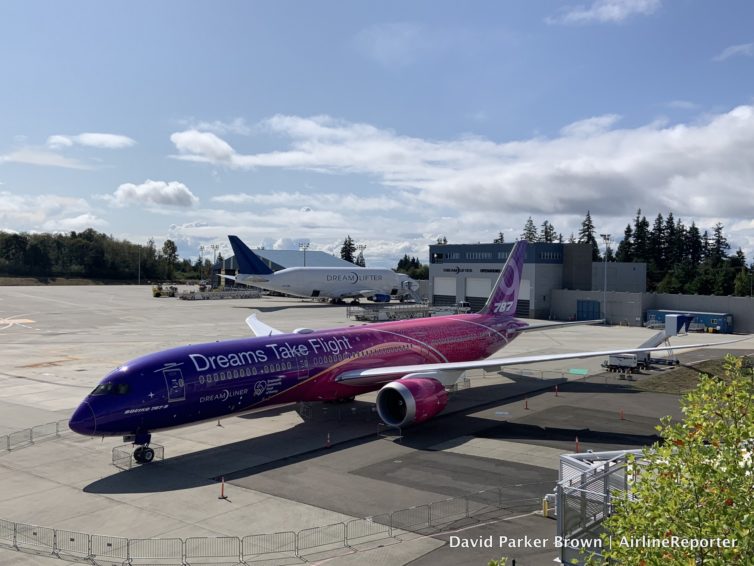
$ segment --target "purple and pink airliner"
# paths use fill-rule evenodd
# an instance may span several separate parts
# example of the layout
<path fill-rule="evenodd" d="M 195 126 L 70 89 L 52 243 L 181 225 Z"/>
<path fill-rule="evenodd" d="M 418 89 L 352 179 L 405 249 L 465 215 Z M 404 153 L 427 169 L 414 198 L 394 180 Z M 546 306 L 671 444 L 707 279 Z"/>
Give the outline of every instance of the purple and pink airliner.
<path fill-rule="evenodd" d="M 494 369 L 509 365 L 641 351 L 649 349 L 619 350 L 487 359 L 524 331 L 552 328 L 558 325 L 530 326 L 514 317 L 527 246 L 525 241 L 516 242 L 484 307 L 477 314 L 463 314 L 322 330 L 300 329 L 291 333 L 283 333 L 250 316 L 246 321 L 257 337 L 200 344 L 173 348 L 131 360 L 109 373 L 79 405 L 68 424 L 77 433 L 93 436 L 122 436 L 135 444 L 134 459 L 145 464 L 155 457 L 149 445 L 153 432 L 244 413 L 272 405 L 303 401 L 349 400 L 362 393 L 379 390 L 375 405 L 380 418 L 387 426 L 400 427 L 428 420 L 442 411 L 448 403 L 446 388 L 457 382 L 466 370 L 478 368 Z"/>

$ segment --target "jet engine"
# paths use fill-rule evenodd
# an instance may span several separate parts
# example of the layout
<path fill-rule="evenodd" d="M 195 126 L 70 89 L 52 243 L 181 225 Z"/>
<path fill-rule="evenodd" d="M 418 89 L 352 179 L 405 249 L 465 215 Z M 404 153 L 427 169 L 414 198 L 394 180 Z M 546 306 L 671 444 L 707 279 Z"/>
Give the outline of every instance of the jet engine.
<path fill-rule="evenodd" d="M 384 423 L 389 426 L 400 427 L 416 423 L 421 423 L 435 416 L 445 408 L 448 402 L 448 396 L 442 383 L 435 379 L 422 377 L 411 377 L 387 383 L 378 393 L 376 402 L 377 412 Z"/>

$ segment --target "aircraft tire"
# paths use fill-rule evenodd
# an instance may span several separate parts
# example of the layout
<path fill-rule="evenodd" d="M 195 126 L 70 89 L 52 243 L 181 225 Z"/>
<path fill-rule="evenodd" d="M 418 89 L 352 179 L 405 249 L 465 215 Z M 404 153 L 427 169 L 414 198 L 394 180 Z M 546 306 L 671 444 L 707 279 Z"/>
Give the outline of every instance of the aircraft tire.
<path fill-rule="evenodd" d="M 134 452 L 134 459 L 137 463 L 142 464 L 149 463 L 153 461 L 154 457 L 154 450 L 145 446 L 141 446 L 136 448 Z"/>

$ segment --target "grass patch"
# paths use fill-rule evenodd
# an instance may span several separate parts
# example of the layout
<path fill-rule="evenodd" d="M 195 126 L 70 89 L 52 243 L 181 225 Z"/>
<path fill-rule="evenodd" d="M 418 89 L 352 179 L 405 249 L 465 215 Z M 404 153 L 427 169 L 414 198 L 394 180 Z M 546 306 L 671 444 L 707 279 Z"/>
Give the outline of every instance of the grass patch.
<path fill-rule="evenodd" d="M 636 388 L 643 391 L 681 395 L 687 393 L 697 387 L 701 374 L 707 374 L 718 377 L 724 376 L 724 358 L 718 358 L 691 365 L 681 365 L 658 374 L 639 380 L 632 385 Z"/>

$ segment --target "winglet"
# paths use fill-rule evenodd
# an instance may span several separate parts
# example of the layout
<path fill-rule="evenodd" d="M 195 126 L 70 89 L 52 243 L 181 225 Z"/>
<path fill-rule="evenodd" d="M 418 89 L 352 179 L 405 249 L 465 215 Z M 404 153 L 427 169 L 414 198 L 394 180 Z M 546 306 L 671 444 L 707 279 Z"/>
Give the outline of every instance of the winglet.
<path fill-rule="evenodd" d="M 257 337 L 264 336 L 268 336 L 280 334 L 283 334 L 283 332 L 272 327 L 268 325 L 257 319 L 256 314 L 253 314 L 246 318 L 246 322 L 249 327 L 252 331 Z"/>
<path fill-rule="evenodd" d="M 274 272 L 235 235 L 229 235 L 228 237 L 236 259 L 240 274 L 263 275 L 271 274 Z"/>
<path fill-rule="evenodd" d="M 526 256 L 527 241 L 519 240 L 515 244 L 502 270 L 495 286 L 483 308 L 478 313 L 483 314 L 511 315 L 515 314 L 519 289 L 523 270 L 524 260 Z"/>

